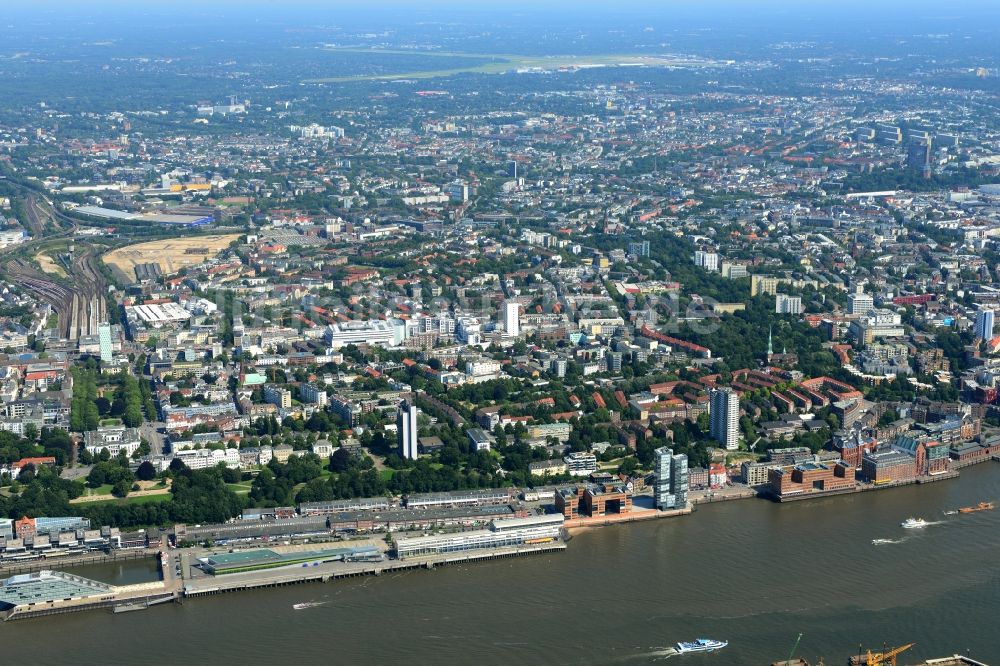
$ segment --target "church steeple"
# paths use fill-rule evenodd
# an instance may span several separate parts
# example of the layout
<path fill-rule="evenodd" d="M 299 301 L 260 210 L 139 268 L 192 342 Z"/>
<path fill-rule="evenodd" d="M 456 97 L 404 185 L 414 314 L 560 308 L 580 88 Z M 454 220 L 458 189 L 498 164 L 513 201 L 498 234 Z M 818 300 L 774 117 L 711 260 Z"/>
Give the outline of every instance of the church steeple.
<path fill-rule="evenodd" d="M 772 327 L 769 326 L 768 346 L 767 353 L 768 358 L 773 357 L 773 353 Z"/>

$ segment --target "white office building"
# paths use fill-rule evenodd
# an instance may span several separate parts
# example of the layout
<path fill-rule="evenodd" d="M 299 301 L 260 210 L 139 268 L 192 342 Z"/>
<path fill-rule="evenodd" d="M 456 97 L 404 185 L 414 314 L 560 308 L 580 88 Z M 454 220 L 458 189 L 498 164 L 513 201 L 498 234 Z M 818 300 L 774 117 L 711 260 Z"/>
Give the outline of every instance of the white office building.
<path fill-rule="evenodd" d="M 368 321 L 352 321 L 328 325 L 324 333 L 324 338 L 328 346 L 334 349 L 353 344 L 361 344 L 385 346 L 394 346 L 400 344 L 405 337 L 405 326 L 397 320 L 370 320 Z"/>
<path fill-rule="evenodd" d="M 173 458 L 181 460 L 191 470 L 212 468 L 221 463 L 229 468 L 238 469 L 242 466 L 239 449 L 233 448 L 225 449 L 185 449 L 174 452 Z"/>
<path fill-rule="evenodd" d="M 864 344 L 869 344 L 878 338 L 902 337 L 906 333 L 901 321 L 901 315 L 890 310 L 880 309 L 872 309 L 865 315 L 851 324 L 849 332 Z"/>
<path fill-rule="evenodd" d="M 598 468 L 596 456 L 590 452 L 573 452 L 564 458 L 568 473 L 573 476 L 588 476 L 597 471 Z"/>
<path fill-rule="evenodd" d="M 504 324 L 505 330 L 508 336 L 517 337 L 520 331 L 519 324 L 519 304 L 514 301 L 507 301 L 504 305 Z"/>
<path fill-rule="evenodd" d="M 791 296 L 784 294 L 777 294 L 775 304 L 775 312 L 779 314 L 801 314 L 802 308 L 801 297 L 795 296 Z"/>
<path fill-rule="evenodd" d="M 397 412 L 397 441 L 400 451 L 400 455 L 405 459 L 417 460 L 418 456 L 418 438 L 417 407 L 404 400 L 400 405 Z"/>
<path fill-rule="evenodd" d="M 304 383 L 299 386 L 299 393 L 303 402 L 323 407 L 328 404 L 328 397 L 325 389 L 312 383 Z"/>
<path fill-rule="evenodd" d="M 111 457 L 116 457 L 123 452 L 126 456 L 130 456 L 141 446 L 141 439 L 138 429 L 121 426 L 114 427 L 101 427 L 95 431 L 84 432 L 84 446 L 89 453 L 96 456 L 106 449 Z"/>
<path fill-rule="evenodd" d="M 335 126 L 325 127 L 314 123 L 306 126 L 290 126 L 291 131 L 298 133 L 301 138 L 340 138 L 344 137 L 345 133 L 343 128 Z"/>
<path fill-rule="evenodd" d="M 738 448 L 739 440 L 739 396 L 729 387 L 712 391 L 710 403 L 710 432 L 712 437 L 728 450 L 734 450 Z"/>
<path fill-rule="evenodd" d="M 703 268 L 708 271 L 715 272 L 719 270 L 719 255 L 713 251 L 709 251 L 697 250 L 694 255 L 694 261 L 695 265 Z"/>
<path fill-rule="evenodd" d="M 870 295 L 859 291 L 848 295 L 848 308 L 849 314 L 856 315 L 864 315 L 874 308 L 874 298 Z"/>
<path fill-rule="evenodd" d="M 459 341 L 469 345 L 477 345 L 482 343 L 482 328 L 481 324 L 477 319 L 469 317 L 463 317 L 458 320 L 456 328 L 456 336 Z"/>

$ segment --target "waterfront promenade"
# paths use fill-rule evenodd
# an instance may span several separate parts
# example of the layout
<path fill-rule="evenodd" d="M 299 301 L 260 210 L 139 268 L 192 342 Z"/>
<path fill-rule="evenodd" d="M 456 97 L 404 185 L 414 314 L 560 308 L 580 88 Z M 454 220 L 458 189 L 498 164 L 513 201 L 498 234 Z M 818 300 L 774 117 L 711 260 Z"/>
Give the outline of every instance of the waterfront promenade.
<path fill-rule="evenodd" d="M 212 576 L 203 573 L 193 566 L 197 558 L 205 554 L 187 553 L 182 555 L 184 576 L 183 591 L 185 597 L 192 597 L 311 582 L 329 582 L 334 580 L 365 576 L 378 576 L 390 573 L 420 569 L 432 570 L 443 566 L 565 550 L 566 544 L 560 540 L 550 543 L 475 550 L 423 556 L 404 559 L 386 559 L 379 562 L 337 562 L 321 563 L 315 566 L 284 567 L 259 571 Z M 276 549 L 283 553 L 294 552 L 295 547 Z"/>

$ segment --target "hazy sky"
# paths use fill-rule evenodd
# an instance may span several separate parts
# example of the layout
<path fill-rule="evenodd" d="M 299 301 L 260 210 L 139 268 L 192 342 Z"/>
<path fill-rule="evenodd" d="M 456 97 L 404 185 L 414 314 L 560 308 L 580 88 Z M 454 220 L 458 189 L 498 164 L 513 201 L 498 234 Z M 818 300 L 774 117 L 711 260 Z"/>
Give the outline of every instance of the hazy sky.
<path fill-rule="evenodd" d="M 640 12 L 675 12 L 711 15 L 723 10 L 741 13 L 777 12 L 803 16 L 821 14 L 855 12 L 885 14 L 895 12 L 932 12 L 944 15 L 956 12 L 995 10 L 998 3 L 994 0 L 824 0 L 498 0 L 369 0 L 362 2 L 351 0 L 172 0 L 166 2 L 149 2 L 142 0 L 40 0 L 29 3 L 5 3 L 4 15 L 42 13 L 53 10 L 81 13 L 112 10 L 132 14 L 191 12 L 211 12 L 221 8 L 249 11 L 311 11 L 326 14 L 344 13 L 377 19 L 377 8 L 391 8 L 395 11 L 421 13 L 425 11 L 443 10 L 467 13 L 525 11 L 545 12 L 571 10 L 576 14 L 581 10 L 598 13 L 631 11 Z"/>
<path fill-rule="evenodd" d="M 24 2 L 1 0 L 5 7 L 0 19 L 0 51 L 45 47 L 60 42 L 102 40 L 152 46 L 166 42 L 196 44 L 209 40 L 237 40 L 283 44 L 341 40 L 351 45 L 366 33 L 390 33 L 384 43 L 433 43 L 462 50 L 478 50 L 476 35 L 491 33 L 492 44 L 482 43 L 482 48 L 538 51 L 557 35 L 564 41 L 551 43 L 551 48 L 586 48 L 584 41 L 621 33 L 621 43 L 652 48 L 662 42 L 711 33 L 718 42 L 732 36 L 745 46 L 783 41 L 814 40 L 850 46 L 865 37 L 869 53 L 878 51 L 879 45 L 933 39 L 949 33 L 953 44 L 968 37 L 985 58 L 996 49 L 996 34 L 1000 33 L 1000 0 L 414 0 L 39 0 Z"/>
<path fill-rule="evenodd" d="M 759 20 L 766 18 L 785 21 L 856 21 L 862 18 L 891 21 L 895 17 L 954 20 L 960 17 L 966 20 L 987 21 L 1000 17 L 1000 3 L 996 0 L 798 0 L 418 0 L 240 0 L 40 0 L 29 2 L 6 1 L 0 22 L 44 16 L 55 19 L 84 18 L 149 20 L 161 16 L 178 22 L 188 17 L 274 18 L 282 21 L 315 19 L 372 24 L 414 17 L 433 16 L 444 21 L 487 16 L 546 16 L 549 20 L 584 21 L 591 16 L 612 16 L 680 21 L 688 20 L 727 22 L 743 17 Z"/>

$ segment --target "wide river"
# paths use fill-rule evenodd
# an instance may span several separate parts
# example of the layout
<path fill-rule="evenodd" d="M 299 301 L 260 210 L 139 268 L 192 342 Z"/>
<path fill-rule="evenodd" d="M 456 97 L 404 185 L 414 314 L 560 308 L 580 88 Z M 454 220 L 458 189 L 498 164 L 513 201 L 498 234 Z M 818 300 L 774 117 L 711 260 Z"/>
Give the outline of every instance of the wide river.
<path fill-rule="evenodd" d="M 118 615 L 100 610 L 4 624 L 0 629 L 5 663 L 142 664 L 535 664 L 650 663 L 664 660 L 662 651 L 678 641 L 706 636 L 731 642 L 722 652 L 669 658 L 670 664 L 762 665 L 787 658 L 798 634 L 803 634 L 796 656 L 839 665 L 862 644 L 874 648 L 917 642 L 904 663 L 961 652 L 1000 665 L 1000 511 L 946 517 L 942 511 L 1000 497 L 1000 466 L 989 463 L 963 471 L 960 480 L 781 505 L 755 499 L 702 506 L 691 516 L 595 529 L 575 535 L 566 552 L 330 583 L 222 595 Z M 77 569 L 78 573 L 113 582 L 136 582 L 152 575 L 150 566 L 133 564 Z M 934 523 L 922 530 L 903 530 L 898 523 L 910 516 L 921 516 Z M 292 603 L 323 600 L 327 604 L 296 612 Z M 873 546 L 872 539 L 893 541 Z"/>

